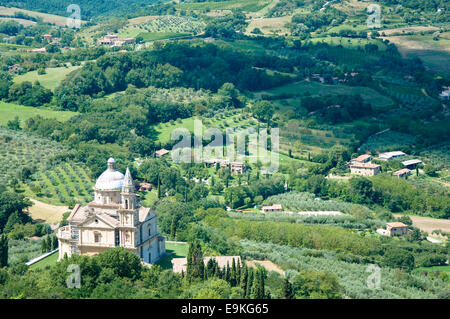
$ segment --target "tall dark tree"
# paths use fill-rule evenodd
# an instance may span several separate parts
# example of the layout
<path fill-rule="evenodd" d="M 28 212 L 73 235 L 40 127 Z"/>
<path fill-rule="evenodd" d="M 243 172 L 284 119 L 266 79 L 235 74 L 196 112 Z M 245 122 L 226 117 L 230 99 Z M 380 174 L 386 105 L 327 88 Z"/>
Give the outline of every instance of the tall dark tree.
<path fill-rule="evenodd" d="M 289 281 L 287 277 L 284 278 L 283 287 L 283 297 L 286 299 L 294 299 L 295 293 L 294 295 L 294 291 L 292 285 Z"/>
<path fill-rule="evenodd" d="M 187 261 L 186 277 L 189 282 L 191 282 L 197 279 L 203 279 L 204 275 L 204 268 L 203 255 L 200 243 L 197 239 L 196 241 L 190 243 L 188 252 Z"/>
<path fill-rule="evenodd" d="M 0 235 L 0 268 L 6 267 L 8 264 L 8 239 L 6 235 L 4 234 L 2 235 Z"/>
<path fill-rule="evenodd" d="M 243 298 L 247 298 L 247 294 L 248 280 L 249 272 L 246 264 L 244 263 L 242 267 L 241 275 L 240 280 L 240 286 L 243 292 Z"/>

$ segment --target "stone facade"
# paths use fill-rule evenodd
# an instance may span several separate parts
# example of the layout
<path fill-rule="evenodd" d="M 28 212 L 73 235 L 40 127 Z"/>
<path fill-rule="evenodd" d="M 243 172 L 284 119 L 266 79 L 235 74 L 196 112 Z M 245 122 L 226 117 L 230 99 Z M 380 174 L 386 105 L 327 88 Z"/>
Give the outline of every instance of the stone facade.
<path fill-rule="evenodd" d="M 57 235 L 59 242 L 59 261 L 66 254 L 69 258 L 72 254 L 93 255 L 114 247 L 121 246 L 138 255 L 144 263 L 151 264 L 159 260 L 161 256 L 165 254 L 165 238 L 158 233 L 157 222 L 157 216 L 148 208 L 141 206 L 139 198 L 135 191 L 134 184 L 128 167 L 125 175 L 116 170 L 114 159 L 110 158 L 108 162 L 108 169 L 98 178 L 94 187 L 94 200 L 86 206 L 76 205 L 68 218 L 68 225 L 58 229 Z"/>

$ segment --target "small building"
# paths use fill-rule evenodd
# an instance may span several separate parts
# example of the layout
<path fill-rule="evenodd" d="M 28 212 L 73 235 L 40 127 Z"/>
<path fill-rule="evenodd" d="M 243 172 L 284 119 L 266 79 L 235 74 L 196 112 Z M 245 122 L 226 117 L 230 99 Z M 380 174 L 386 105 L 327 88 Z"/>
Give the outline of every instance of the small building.
<path fill-rule="evenodd" d="M 234 259 L 236 264 L 242 264 L 240 256 L 217 256 L 213 257 L 204 257 L 203 260 L 205 267 L 210 259 L 215 259 L 220 269 L 224 269 L 228 264 L 231 267 Z M 187 267 L 187 258 L 173 258 L 171 262 L 172 262 L 173 268 L 173 272 L 179 273 L 184 272 L 182 273 L 186 273 Z"/>
<path fill-rule="evenodd" d="M 394 159 L 398 157 L 404 156 L 407 155 L 403 152 L 399 151 L 394 151 L 390 152 L 380 153 L 378 156 L 379 161 L 380 160 L 384 160 L 386 161 Z"/>
<path fill-rule="evenodd" d="M 274 204 L 270 206 L 263 206 L 261 210 L 264 213 L 280 213 L 284 210 L 282 210 L 282 205 L 280 204 Z"/>
<path fill-rule="evenodd" d="M 401 236 L 407 234 L 408 230 L 408 226 L 405 224 L 401 222 L 391 222 L 386 224 L 386 235 L 391 236 Z"/>
<path fill-rule="evenodd" d="M 401 163 L 407 168 L 410 169 L 415 169 L 417 166 L 418 165 L 422 163 L 422 161 L 417 159 L 412 159 L 414 160 L 408 160 Z"/>
<path fill-rule="evenodd" d="M 139 183 L 138 187 L 138 191 L 142 192 L 146 192 L 151 191 L 152 187 L 153 186 L 149 183 L 144 182 L 140 183 Z"/>
<path fill-rule="evenodd" d="M 52 40 L 52 38 L 53 38 L 51 34 L 44 34 L 43 38 L 48 41 Z"/>
<path fill-rule="evenodd" d="M 357 157 L 356 158 L 351 160 L 352 163 L 365 163 L 370 162 L 372 158 L 371 159 L 371 155 L 367 154 L 362 154 L 364 155 L 361 155 Z"/>
<path fill-rule="evenodd" d="M 393 152 L 389 152 L 381 153 L 379 154 L 378 159 L 383 160 L 391 160 L 402 156 L 406 156 L 407 155 L 403 152 L 399 151 L 391 151 Z"/>
<path fill-rule="evenodd" d="M 370 163 L 360 163 L 354 162 L 356 163 L 351 163 L 350 166 L 349 165 L 352 174 L 360 175 L 365 176 L 374 176 L 380 173 L 381 171 L 381 166 L 377 164 Z"/>
<path fill-rule="evenodd" d="M 405 178 L 410 175 L 411 175 L 411 170 L 407 168 L 406 168 L 399 170 L 393 173 L 392 172 L 392 176 L 394 176 L 400 178 Z"/>
<path fill-rule="evenodd" d="M 159 158 L 164 156 L 168 154 L 169 152 L 169 151 L 165 149 L 161 149 L 155 152 L 156 153 L 156 157 L 158 157 Z"/>

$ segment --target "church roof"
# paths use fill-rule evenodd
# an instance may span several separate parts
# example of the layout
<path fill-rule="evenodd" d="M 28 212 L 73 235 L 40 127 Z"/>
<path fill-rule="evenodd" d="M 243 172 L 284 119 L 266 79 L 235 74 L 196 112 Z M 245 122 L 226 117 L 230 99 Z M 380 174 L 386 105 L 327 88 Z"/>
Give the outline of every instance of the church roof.
<path fill-rule="evenodd" d="M 95 189 L 106 190 L 117 190 L 122 189 L 125 176 L 122 173 L 115 169 L 115 161 L 112 157 L 108 161 L 108 168 L 100 175 L 95 184 Z"/>

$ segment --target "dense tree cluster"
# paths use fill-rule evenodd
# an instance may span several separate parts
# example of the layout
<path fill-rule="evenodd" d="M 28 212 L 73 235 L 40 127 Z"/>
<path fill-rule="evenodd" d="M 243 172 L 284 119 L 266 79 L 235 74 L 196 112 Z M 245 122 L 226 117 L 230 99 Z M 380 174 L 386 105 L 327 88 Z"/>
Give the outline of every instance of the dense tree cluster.
<path fill-rule="evenodd" d="M 70 74 L 55 91 L 55 95 L 59 104 L 65 109 L 76 110 L 83 110 L 80 106 L 87 96 L 95 97 L 114 92 L 124 90 L 131 84 L 139 88 L 153 86 L 160 88 L 168 88 L 178 86 L 201 88 L 216 91 L 225 83 L 232 83 L 240 90 L 254 90 L 270 88 L 292 80 L 291 78 L 278 74 L 269 75 L 266 71 L 255 67 L 255 60 L 250 57 L 229 49 L 222 49 L 212 44 L 200 44 L 195 46 L 187 44 L 168 43 L 160 49 L 126 54 L 102 56 L 93 63 L 88 63 L 80 69 Z M 261 66 L 262 59 L 255 59 Z"/>

